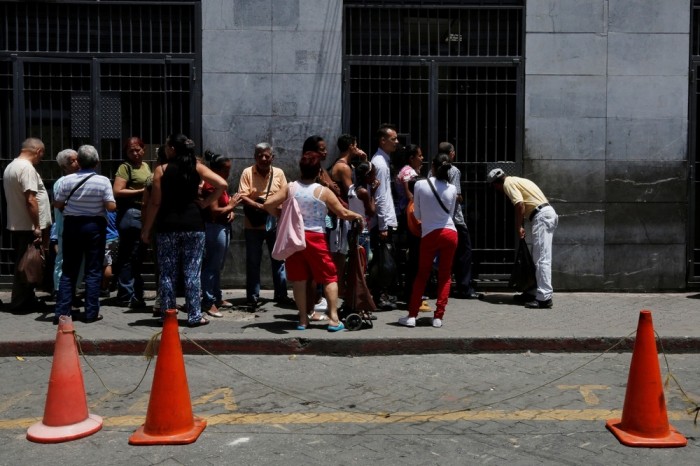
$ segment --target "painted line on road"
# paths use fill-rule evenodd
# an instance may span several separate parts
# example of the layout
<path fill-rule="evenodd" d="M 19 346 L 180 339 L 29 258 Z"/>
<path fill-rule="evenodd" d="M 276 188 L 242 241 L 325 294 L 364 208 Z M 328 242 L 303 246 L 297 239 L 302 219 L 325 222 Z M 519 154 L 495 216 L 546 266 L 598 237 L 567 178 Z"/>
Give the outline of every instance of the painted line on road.
<path fill-rule="evenodd" d="M 380 424 L 471 421 L 541 421 L 548 422 L 571 421 L 603 421 L 613 418 L 621 418 L 622 410 L 591 409 L 573 410 L 553 409 L 555 410 L 521 410 L 513 411 L 491 410 L 447 412 L 443 411 L 412 413 L 408 412 L 386 413 L 361 413 L 343 412 L 321 413 L 317 412 L 295 413 L 230 413 L 202 416 L 211 425 L 276 425 L 345 423 L 350 424 Z M 105 427 L 137 427 L 145 423 L 145 416 L 128 416 L 103 417 Z M 0 419 L 0 430 L 25 429 L 42 419 L 40 418 L 20 418 L 18 419 Z M 667 411 L 669 421 L 692 420 L 692 416 L 683 411 Z"/>

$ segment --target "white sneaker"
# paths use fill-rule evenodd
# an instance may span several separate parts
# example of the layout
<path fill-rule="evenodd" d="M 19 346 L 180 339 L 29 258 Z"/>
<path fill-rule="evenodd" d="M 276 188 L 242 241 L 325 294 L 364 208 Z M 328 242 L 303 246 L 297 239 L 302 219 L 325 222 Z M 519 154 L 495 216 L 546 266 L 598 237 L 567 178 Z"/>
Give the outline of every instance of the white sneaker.
<path fill-rule="evenodd" d="M 328 305 L 326 300 L 323 296 L 320 301 L 316 304 L 314 306 L 314 311 L 321 312 L 326 312 L 328 308 Z"/>
<path fill-rule="evenodd" d="M 438 318 L 434 318 L 432 322 L 432 326 L 435 328 L 441 328 L 442 326 L 442 320 Z"/>
<path fill-rule="evenodd" d="M 401 325 L 409 327 L 415 327 L 416 325 L 416 318 L 414 317 L 406 316 L 398 319 L 398 323 Z"/>

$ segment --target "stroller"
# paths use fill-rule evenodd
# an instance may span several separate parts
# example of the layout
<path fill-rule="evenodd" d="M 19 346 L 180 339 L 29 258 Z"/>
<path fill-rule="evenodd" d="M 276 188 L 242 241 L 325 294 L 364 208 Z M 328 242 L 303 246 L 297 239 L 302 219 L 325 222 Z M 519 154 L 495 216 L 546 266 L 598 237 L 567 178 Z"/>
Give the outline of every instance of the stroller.
<path fill-rule="evenodd" d="M 348 238 L 348 262 L 346 267 L 344 304 L 338 311 L 339 317 L 343 322 L 346 328 L 351 331 L 358 330 L 364 327 L 373 328 L 372 320 L 376 318 L 372 314 L 376 307 L 365 279 L 366 257 L 364 249 L 358 243 L 358 237 L 362 230 L 362 226 L 357 222 L 352 222 Z"/>

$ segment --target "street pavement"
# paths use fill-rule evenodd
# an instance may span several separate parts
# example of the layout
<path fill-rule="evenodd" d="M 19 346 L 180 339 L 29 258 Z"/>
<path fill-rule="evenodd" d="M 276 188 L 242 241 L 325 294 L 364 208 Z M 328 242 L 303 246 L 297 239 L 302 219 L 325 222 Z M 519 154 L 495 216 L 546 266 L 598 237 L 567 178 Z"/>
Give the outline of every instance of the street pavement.
<path fill-rule="evenodd" d="M 422 313 L 415 328 L 402 327 L 396 323 L 398 318 L 406 314 L 406 310 L 377 311 L 373 327 L 364 326 L 361 330 L 330 333 L 320 321 L 303 331 L 296 330 L 297 309 L 275 307 L 270 291 L 263 291 L 263 305 L 252 313 L 246 308 L 244 290 L 225 290 L 224 297 L 234 304 L 234 309 L 223 309 L 224 318 L 210 318 L 210 325 L 194 328 L 187 328 L 185 313 L 179 313 L 184 354 L 281 354 L 368 355 L 512 352 L 600 352 L 611 348 L 615 351 L 632 351 L 640 310 L 650 310 L 661 348 L 666 352 L 685 353 L 700 353 L 700 293 L 613 293 L 569 292 L 555 293 L 553 309 L 527 309 L 512 300 L 513 293 L 506 290 L 487 292 L 482 300 L 466 300 L 450 299 L 442 328 L 432 328 L 431 322 L 432 313 Z M 146 297 L 149 308 L 131 309 L 118 305 L 113 298 L 103 298 L 101 310 L 104 320 L 89 324 L 77 321 L 75 326 L 83 351 L 89 354 L 141 354 L 152 336 L 162 329 L 152 314 L 152 306 L 155 295 L 152 290 Z M 4 321 L 0 329 L 0 356 L 52 355 L 57 327 L 52 325 L 53 303 L 44 309 L 22 313 L 4 312 Z M 0 292 L 0 298 L 7 304 L 10 299 L 9 292 Z M 428 300 L 434 310 L 435 300 Z"/>
<path fill-rule="evenodd" d="M 632 448 L 622 445 L 605 427 L 607 420 L 620 417 L 625 400 L 631 355 L 627 353 L 504 353 L 335 357 L 312 355 L 184 355 L 193 414 L 207 420 L 207 426 L 195 443 L 187 445 L 129 446 L 129 437 L 144 423 L 157 370 L 140 356 L 89 356 L 81 359 L 89 412 L 104 419 L 103 429 L 88 437 L 53 445 L 36 444 L 25 439 L 28 428 L 42 419 L 53 358 L 45 356 L 0 358 L 0 377 L 3 381 L 0 402 L 0 465 L 207 465 L 231 464 L 252 465 L 461 465 L 470 464 L 503 465 L 697 465 L 700 441 L 687 398 L 700 400 L 700 354 L 670 354 L 666 359 L 675 379 L 664 389 L 669 423 L 689 440 L 686 448 Z M 625 411 L 634 419 L 644 418 L 646 427 L 657 425 L 644 410 Z M 667 374 L 666 360 L 661 360 L 661 374 Z M 81 396 L 74 381 L 75 400 Z M 185 409 L 181 404 L 172 404 L 173 409 Z"/>

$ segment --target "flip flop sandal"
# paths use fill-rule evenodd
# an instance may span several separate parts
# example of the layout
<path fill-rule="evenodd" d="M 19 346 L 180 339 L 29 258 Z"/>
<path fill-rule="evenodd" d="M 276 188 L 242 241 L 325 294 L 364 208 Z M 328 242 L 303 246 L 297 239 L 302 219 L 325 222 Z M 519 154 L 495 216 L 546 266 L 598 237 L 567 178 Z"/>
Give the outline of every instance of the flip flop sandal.
<path fill-rule="evenodd" d="M 315 311 L 308 315 L 309 322 L 310 321 L 318 322 L 321 321 L 325 321 L 329 320 L 329 317 L 324 313 L 318 313 Z"/>

